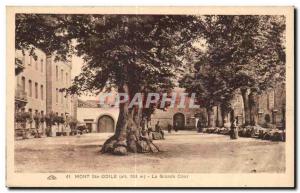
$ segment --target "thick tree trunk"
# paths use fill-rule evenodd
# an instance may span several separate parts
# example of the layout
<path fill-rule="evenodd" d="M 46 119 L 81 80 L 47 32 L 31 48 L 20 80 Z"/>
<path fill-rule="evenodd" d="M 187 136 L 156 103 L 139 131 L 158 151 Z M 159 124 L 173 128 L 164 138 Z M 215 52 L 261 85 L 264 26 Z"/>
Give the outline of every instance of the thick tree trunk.
<path fill-rule="evenodd" d="M 221 127 L 224 127 L 225 119 L 225 111 L 224 113 L 223 109 L 221 109 L 221 116 L 222 122 Z"/>
<path fill-rule="evenodd" d="M 256 91 L 251 91 L 251 93 L 249 95 L 249 100 L 250 116 L 250 123 L 252 126 L 257 125 L 258 120 L 257 115 L 258 117 L 258 113 L 257 110 L 258 112 L 257 105 L 258 101 L 257 99 L 257 95 Z"/>
<path fill-rule="evenodd" d="M 220 121 L 219 110 L 219 105 L 215 106 L 217 107 L 216 114 L 216 126 L 219 127 L 220 127 L 222 122 Z"/>
<path fill-rule="evenodd" d="M 243 97 L 244 111 L 245 120 L 244 124 L 246 125 L 249 125 L 250 123 L 250 114 L 249 101 L 248 90 L 249 89 L 241 89 L 242 99 Z"/>
<path fill-rule="evenodd" d="M 101 151 L 103 153 L 112 153 L 118 155 L 127 155 L 128 152 L 138 153 L 155 152 L 159 151 L 158 147 L 151 142 L 153 141 L 149 139 L 148 132 L 143 132 L 142 134 L 140 123 L 141 119 L 142 109 L 134 108 L 128 109 L 129 103 L 130 102 L 126 102 L 119 105 L 119 115 L 116 127 L 115 134 L 107 140 L 103 145 Z M 119 92 L 125 93 L 129 93 L 128 86 L 125 84 L 124 86 L 119 88 Z"/>
<path fill-rule="evenodd" d="M 224 127 L 226 125 L 224 124 L 228 122 L 227 118 L 228 119 L 227 113 L 228 114 L 225 110 L 224 107 L 221 106 L 221 116 L 222 122 L 221 127 Z"/>
<path fill-rule="evenodd" d="M 208 122 L 208 127 L 215 127 L 214 115 L 213 111 L 213 107 L 209 107 L 207 108 Z"/>

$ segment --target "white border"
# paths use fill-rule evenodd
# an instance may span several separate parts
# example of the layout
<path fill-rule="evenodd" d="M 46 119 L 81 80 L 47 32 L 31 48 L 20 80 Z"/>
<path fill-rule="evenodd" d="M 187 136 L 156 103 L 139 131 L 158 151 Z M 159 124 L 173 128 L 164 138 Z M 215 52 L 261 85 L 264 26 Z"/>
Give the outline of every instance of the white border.
<path fill-rule="evenodd" d="M 1 7 L 0 8 L 0 27 L 1 31 L 0 40 L 0 50 L 2 50 L 0 59 L 1 63 L 0 68 L 0 82 L 3 94 L 6 90 L 6 64 L 5 60 L 6 56 L 6 22 L 5 5 L 28 5 L 26 6 L 38 5 L 42 6 L 49 5 L 57 5 L 74 6 L 87 5 L 91 6 L 95 5 L 102 6 L 132 6 L 134 5 L 139 6 L 143 5 L 144 6 L 162 6 L 167 5 L 178 6 L 209 5 L 224 5 L 228 6 L 245 5 L 278 5 L 276 6 L 285 5 L 293 5 L 300 8 L 300 1 L 294 0 L 248 0 L 243 1 L 237 0 L 226 1 L 209 0 L 205 1 L 181 0 L 153 0 L 149 1 L 143 0 L 108 0 L 104 2 L 93 0 L 84 0 L 84 5 L 82 0 L 63 1 L 59 0 L 51 0 L 44 1 L 30 0 L 25 2 L 24 0 L 14 0 L 10 1 L 6 0 L 2 0 L 0 3 Z M 0 138 L 2 146 L 0 150 L 0 168 L 2 172 L 2 175 L 0 175 L 1 186 L 0 187 L 1 192 L 7 192 L 8 190 L 5 186 L 5 136 L 6 110 L 5 106 L 6 106 L 5 100 L 6 95 L 2 94 L 0 97 L 0 106 L 3 108 L 0 108 L 0 123 L 2 131 Z M 299 55 L 300 52 L 299 49 L 295 55 Z M 38 190 L 42 192 L 46 192 L 48 190 Z M 299 26 L 299 21 L 297 18 L 297 26 Z M 28 192 L 30 191 L 23 190 L 22 192 Z M 81 190 L 81 192 L 86 192 L 88 191 Z M 297 72 L 299 75 L 299 66 Z M 297 138 L 299 139 L 299 130 Z M 297 91 L 299 88 L 299 82 L 298 84 Z M 63 192 L 59 190 L 55 192 Z M 298 113 L 297 120 L 299 117 Z"/>

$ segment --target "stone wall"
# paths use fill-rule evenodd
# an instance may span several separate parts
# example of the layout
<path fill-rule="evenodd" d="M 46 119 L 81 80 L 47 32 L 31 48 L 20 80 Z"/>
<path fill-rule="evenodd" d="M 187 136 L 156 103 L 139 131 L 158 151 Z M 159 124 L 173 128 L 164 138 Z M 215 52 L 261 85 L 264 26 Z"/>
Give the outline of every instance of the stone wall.
<path fill-rule="evenodd" d="M 77 117 L 78 121 L 82 124 L 87 124 L 91 123 L 92 125 L 92 132 L 97 132 L 97 127 L 98 121 L 100 117 L 106 115 L 111 117 L 114 121 L 115 126 L 116 128 L 116 125 L 119 113 L 119 109 L 117 108 L 101 108 L 89 107 L 91 108 L 83 107 L 78 107 L 77 110 Z"/>

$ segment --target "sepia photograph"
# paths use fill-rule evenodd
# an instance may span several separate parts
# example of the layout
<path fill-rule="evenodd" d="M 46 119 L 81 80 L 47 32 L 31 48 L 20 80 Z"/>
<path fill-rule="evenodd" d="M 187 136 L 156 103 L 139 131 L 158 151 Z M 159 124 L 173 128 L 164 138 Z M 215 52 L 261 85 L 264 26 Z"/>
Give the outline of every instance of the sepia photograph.
<path fill-rule="evenodd" d="M 7 88 L 7 143 L 7 187 L 14 187 L 290 187 L 294 187 L 294 63 L 293 59 L 294 7 L 100 7 L 58 7 L 54 10 L 49 7 L 7 7 Z"/>

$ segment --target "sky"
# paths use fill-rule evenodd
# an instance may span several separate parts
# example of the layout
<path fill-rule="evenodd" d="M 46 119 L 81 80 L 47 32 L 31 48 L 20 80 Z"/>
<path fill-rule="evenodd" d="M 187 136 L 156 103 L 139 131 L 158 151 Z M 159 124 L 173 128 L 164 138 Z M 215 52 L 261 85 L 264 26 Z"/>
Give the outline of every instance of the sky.
<path fill-rule="evenodd" d="M 83 59 L 75 55 L 73 55 L 72 58 L 72 70 L 71 75 L 72 73 L 72 79 L 80 73 L 81 68 L 84 63 Z"/>
<path fill-rule="evenodd" d="M 76 76 L 80 74 L 81 68 L 82 67 L 84 63 L 83 59 L 75 55 L 73 55 L 72 58 L 72 73 L 71 71 L 72 77 L 71 77 L 72 79 Z M 79 98 L 79 99 L 84 100 L 99 100 L 97 96 L 87 96 L 81 95 Z"/>

